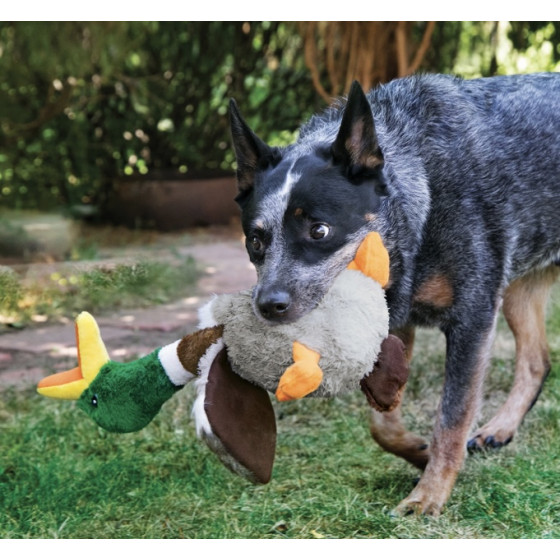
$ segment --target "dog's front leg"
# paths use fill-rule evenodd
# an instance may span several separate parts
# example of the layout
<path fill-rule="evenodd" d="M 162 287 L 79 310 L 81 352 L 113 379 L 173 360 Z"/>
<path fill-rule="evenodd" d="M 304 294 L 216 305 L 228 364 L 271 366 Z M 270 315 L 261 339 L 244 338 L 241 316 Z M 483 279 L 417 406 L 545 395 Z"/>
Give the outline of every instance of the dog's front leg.
<path fill-rule="evenodd" d="M 447 501 L 465 457 L 467 440 L 478 409 L 482 384 L 495 331 L 497 312 L 482 323 L 462 324 L 449 329 L 446 333 L 447 347 L 445 384 L 430 448 L 429 460 L 421 479 L 410 495 L 397 506 L 395 513 L 405 515 L 413 513 L 437 516 Z M 484 315 L 470 315 L 479 319 Z"/>

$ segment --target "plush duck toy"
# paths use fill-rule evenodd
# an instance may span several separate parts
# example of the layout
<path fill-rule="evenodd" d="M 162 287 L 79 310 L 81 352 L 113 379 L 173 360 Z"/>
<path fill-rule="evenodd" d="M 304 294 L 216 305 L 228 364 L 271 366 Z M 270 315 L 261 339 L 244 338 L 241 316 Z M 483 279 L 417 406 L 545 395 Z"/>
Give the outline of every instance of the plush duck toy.
<path fill-rule="evenodd" d="M 104 429 L 115 432 L 130 432 L 139 430 L 149 423 L 168 399 L 190 381 L 195 380 L 197 396 L 192 410 L 198 434 L 230 469 L 254 482 L 266 483 L 270 480 L 276 445 L 276 421 L 268 392 L 275 392 L 279 402 L 310 396 L 331 396 L 362 388 L 370 404 L 380 411 L 391 410 L 398 402 L 408 375 L 408 367 L 401 341 L 388 333 L 388 312 L 382 287 L 388 280 L 389 270 L 387 253 L 377 233 L 371 233 L 365 239 L 347 270 L 343 271 L 318 306 L 306 316 L 291 324 L 266 325 L 253 314 L 250 291 L 217 296 L 200 310 L 200 329 L 131 363 L 111 362 L 94 318 L 88 313 L 81 313 L 76 320 L 78 368 L 44 378 L 37 389 L 44 396 L 78 401 L 78 406 Z"/>

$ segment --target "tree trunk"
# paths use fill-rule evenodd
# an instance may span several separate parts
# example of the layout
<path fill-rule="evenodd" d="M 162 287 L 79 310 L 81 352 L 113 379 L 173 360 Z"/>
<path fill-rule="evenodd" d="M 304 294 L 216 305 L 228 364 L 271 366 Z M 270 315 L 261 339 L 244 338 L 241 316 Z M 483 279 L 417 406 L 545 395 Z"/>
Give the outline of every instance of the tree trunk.
<path fill-rule="evenodd" d="M 301 22 L 299 27 L 303 38 L 305 62 L 310 71 L 314 86 L 320 95 L 329 103 L 337 96 L 345 94 L 354 80 L 358 80 L 365 90 L 394 78 L 409 75 L 418 70 L 430 45 L 431 38 L 436 22 L 426 22 L 421 40 L 417 41 L 413 36 L 413 22 Z"/>

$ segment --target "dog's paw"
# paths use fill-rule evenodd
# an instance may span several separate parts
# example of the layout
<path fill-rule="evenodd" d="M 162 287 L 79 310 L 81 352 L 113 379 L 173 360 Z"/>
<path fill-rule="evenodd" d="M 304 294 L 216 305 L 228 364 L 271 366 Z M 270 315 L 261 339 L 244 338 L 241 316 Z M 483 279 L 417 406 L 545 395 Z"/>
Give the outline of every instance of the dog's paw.
<path fill-rule="evenodd" d="M 391 516 L 396 517 L 413 516 L 421 516 L 438 517 L 443 509 L 446 499 L 438 494 L 437 492 L 433 494 L 428 492 L 424 492 L 416 488 L 408 497 L 400 502 L 391 512 Z"/>
<path fill-rule="evenodd" d="M 490 429 L 483 427 L 474 434 L 472 438 L 467 441 L 467 451 L 470 453 L 474 453 L 494 449 L 498 449 L 509 444 L 515 435 L 509 430 L 493 430 L 490 426 Z"/>

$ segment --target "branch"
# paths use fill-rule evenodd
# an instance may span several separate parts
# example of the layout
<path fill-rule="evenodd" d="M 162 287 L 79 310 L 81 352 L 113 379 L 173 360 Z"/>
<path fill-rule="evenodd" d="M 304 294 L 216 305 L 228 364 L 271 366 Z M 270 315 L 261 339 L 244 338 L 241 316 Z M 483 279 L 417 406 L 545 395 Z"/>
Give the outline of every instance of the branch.
<path fill-rule="evenodd" d="M 336 62 L 336 33 L 337 29 L 335 23 L 331 22 L 327 23 L 325 47 L 326 49 L 326 63 L 327 69 L 331 82 L 331 91 L 338 93 L 339 89 L 339 80 L 340 66 Z"/>
<path fill-rule="evenodd" d="M 417 71 L 430 45 L 432 35 L 435 27 L 435 22 L 433 21 L 428 22 L 421 42 L 419 47 L 413 60 L 408 69 L 408 74 L 412 74 Z"/>
<path fill-rule="evenodd" d="M 54 88 L 51 82 L 49 86 L 49 90 L 47 94 L 47 100 L 45 104 L 40 110 L 36 118 L 26 123 L 6 123 L 9 136 L 14 136 L 31 133 L 40 128 L 47 122 L 63 112 L 67 106 L 74 88 L 66 82 L 65 82 L 58 98 L 54 101 L 48 100 L 54 93 Z"/>
<path fill-rule="evenodd" d="M 397 60 L 398 66 L 398 73 L 399 77 L 406 76 L 408 72 L 408 66 L 407 43 L 406 30 L 407 22 L 399 21 L 396 28 L 395 32 L 396 38 Z"/>
<path fill-rule="evenodd" d="M 319 71 L 317 67 L 316 59 L 315 40 L 315 22 L 308 22 L 305 28 L 306 30 L 304 40 L 304 52 L 306 64 L 310 70 L 313 84 L 316 89 L 321 96 L 329 104 L 332 100 L 332 96 L 328 94 L 322 85 L 320 79 Z"/>

